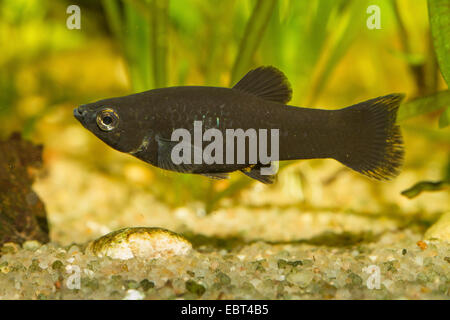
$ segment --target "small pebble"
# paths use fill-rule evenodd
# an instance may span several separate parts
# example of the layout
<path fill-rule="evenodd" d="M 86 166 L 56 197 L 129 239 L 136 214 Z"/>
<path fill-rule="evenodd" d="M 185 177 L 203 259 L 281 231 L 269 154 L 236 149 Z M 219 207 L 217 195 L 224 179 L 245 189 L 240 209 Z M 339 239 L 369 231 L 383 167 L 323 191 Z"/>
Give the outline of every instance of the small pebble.
<path fill-rule="evenodd" d="M 13 254 L 18 252 L 20 248 L 20 247 L 18 244 L 10 242 L 5 242 L 1 248 L 0 253 L 3 254 Z"/>
<path fill-rule="evenodd" d="M 204 286 L 192 280 L 188 280 L 185 284 L 186 290 L 198 296 L 202 296 L 205 293 L 206 289 Z"/>
<path fill-rule="evenodd" d="M 34 251 L 38 249 L 41 245 L 41 243 L 39 241 L 35 240 L 28 240 L 30 241 L 26 241 L 22 244 L 22 248 L 26 249 L 27 250 Z"/>
<path fill-rule="evenodd" d="M 307 271 L 296 272 L 292 272 L 292 273 L 288 275 L 286 279 L 290 282 L 294 283 L 300 287 L 303 288 L 307 287 L 310 283 L 314 277 L 314 273 L 306 270 Z"/>
<path fill-rule="evenodd" d="M 226 274 L 222 272 L 220 272 L 217 274 L 217 278 L 220 284 L 221 283 L 223 285 L 229 285 L 231 282 L 231 278 Z"/>
<path fill-rule="evenodd" d="M 141 292 L 137 290 L 133 289 L 128 289 L 130 290 L 127 290 L 125 297 L 124 296 L 123 300 L 143 300 L 145 297 L 145 295 Z"/>
<path fill-rule="evenodd" d="M 55 260 L 52 264 L 52 269 L 57 270 L 62 270 L 64 266 L 65 265 L 61 262 L 63 261 L 57 260 Z"/>
<path fill-rule="evenodd" d="M 150 289 L 155 287 L 155 286 L 154 282 L 152 282 L 147 279 L 143 279 L 140 283 L 140 286 L 144 291 L 148 291 Z"/>
<path fill-rule="evenodd" d="M 418 241 L 417 244 L 418 247 L 419 245 L 419 248 L 423 250 L 427 249 L 427 244 L 423 241 Z"/>

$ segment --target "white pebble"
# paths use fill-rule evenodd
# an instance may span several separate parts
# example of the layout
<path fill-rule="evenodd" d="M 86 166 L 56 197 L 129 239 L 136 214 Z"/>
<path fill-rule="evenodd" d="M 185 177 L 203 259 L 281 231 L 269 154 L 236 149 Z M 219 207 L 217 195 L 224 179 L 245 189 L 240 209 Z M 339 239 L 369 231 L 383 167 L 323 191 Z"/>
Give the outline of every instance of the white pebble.
<path fill-rule="evenodd" d="M 171 231 L 160 228 L 154 228 L 139 227 L 135 228 L 127 228 L 116 231 L 106 235 L 90 243 L 86 252 L 99 256 L 108 256 L 115 259 L 127 260 L 134 258 L 140 258 L 149 259 L 162 258 L 177 255 L 186 255 L 191 251 L 192 247 L 191 243 L 181 236 Z"/>
<path fill-rule="evenodd" d="M 133 289 L 128 289 L 130 290 L 127 290 L 125 297 L 124 296 L 123 300 L 143 300 L 145 297 L 145 295 L 141 292 L 137 290 Z"/>

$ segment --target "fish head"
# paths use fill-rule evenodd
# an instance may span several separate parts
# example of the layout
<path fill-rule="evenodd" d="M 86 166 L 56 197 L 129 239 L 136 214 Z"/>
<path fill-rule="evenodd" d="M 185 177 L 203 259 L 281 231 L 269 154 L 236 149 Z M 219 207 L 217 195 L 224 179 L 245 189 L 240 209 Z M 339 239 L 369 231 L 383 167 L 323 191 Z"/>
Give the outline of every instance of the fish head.
<path fill-rule="evenodd" d="M 87 129 L 109 146 L 121 152 L 130 153 L 141 148 L 146 137 L 144 130 L 141 130 L 139 118 L 134 110 L 123 99 L 117 98 L 112 98 L 98 101 L 94 103 L 81 105 L 73 110 L 74 117 Z"/>

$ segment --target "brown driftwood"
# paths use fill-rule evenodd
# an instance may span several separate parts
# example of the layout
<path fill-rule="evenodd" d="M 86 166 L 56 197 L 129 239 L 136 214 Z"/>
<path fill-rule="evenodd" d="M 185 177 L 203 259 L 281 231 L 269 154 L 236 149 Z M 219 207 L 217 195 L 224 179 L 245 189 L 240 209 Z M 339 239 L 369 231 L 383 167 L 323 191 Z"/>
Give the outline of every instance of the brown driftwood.
<path fill-rule="evenodd" d="M 42 146 L 37 146 L 21 138 L 20 134 L 14 132 L 8 140 L 4 141 L 0 141 L 0 246 L 6 242 L 11 242 L 22 243 L 28 240 L 37 240 L 43 243 L 49 241 L 47 220 L 45 208 L 43 203 L 32 189 L 32 185 L 34 178 L 34 168 L 40 167 L 42 163 Z"/>

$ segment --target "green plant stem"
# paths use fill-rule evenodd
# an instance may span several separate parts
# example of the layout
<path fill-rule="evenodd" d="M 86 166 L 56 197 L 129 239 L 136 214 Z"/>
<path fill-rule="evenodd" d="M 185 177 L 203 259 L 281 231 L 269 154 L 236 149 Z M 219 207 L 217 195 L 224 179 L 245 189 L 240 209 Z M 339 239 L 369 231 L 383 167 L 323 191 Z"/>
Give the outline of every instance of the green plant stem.
<path fill-rule="evenodd" d="M 258 0 L 246 27 L 232 71 L 231 80 L 232 84 L 233 84 L 248 71 L 249 68 L 254 55 L 260 43 L 267 26 L 268 25 L 276 4 L 276 0 Z"/>
<path fill-rule="evenodd" d="M 168 40 L 168 24 L 169 4 L 169 0 L 151 0 L 152 12 L 152 31 L 151 44 L 153 55 L 153 64 L 152 68 L 153 70 L 154 86 L 158 88 L 165 87 L 167 84 L 167 62 Z"/>
<path fill-rule="evenodd" d="M 409 56 L 413 54 L 410 42 L 408 33 L 405 26 L 396 0 L 391 0 L 394 15 L 396 19 L 399 31 L 401 45 L 402 45 L 404 53 Z M 417 96 L 422 96 L 431 92 L 427 92 L 427 86 L 425 82 L 426 79 L 425 74 L 425 68 L 424 63 L 416 64 L 410 63 L 408 65 L 411 72 L 414 77 L 417 91 Z"/>
<path fill-rule="evenodd" d="M 119 41 L 120 44 L 122 41 L 123 36 L 121 26 L 122 20 L 119 3 L 117 0 L 102 0 L 102 4 L 106 14 L 106 18 L 111 29 L 114 35 Z"/>

